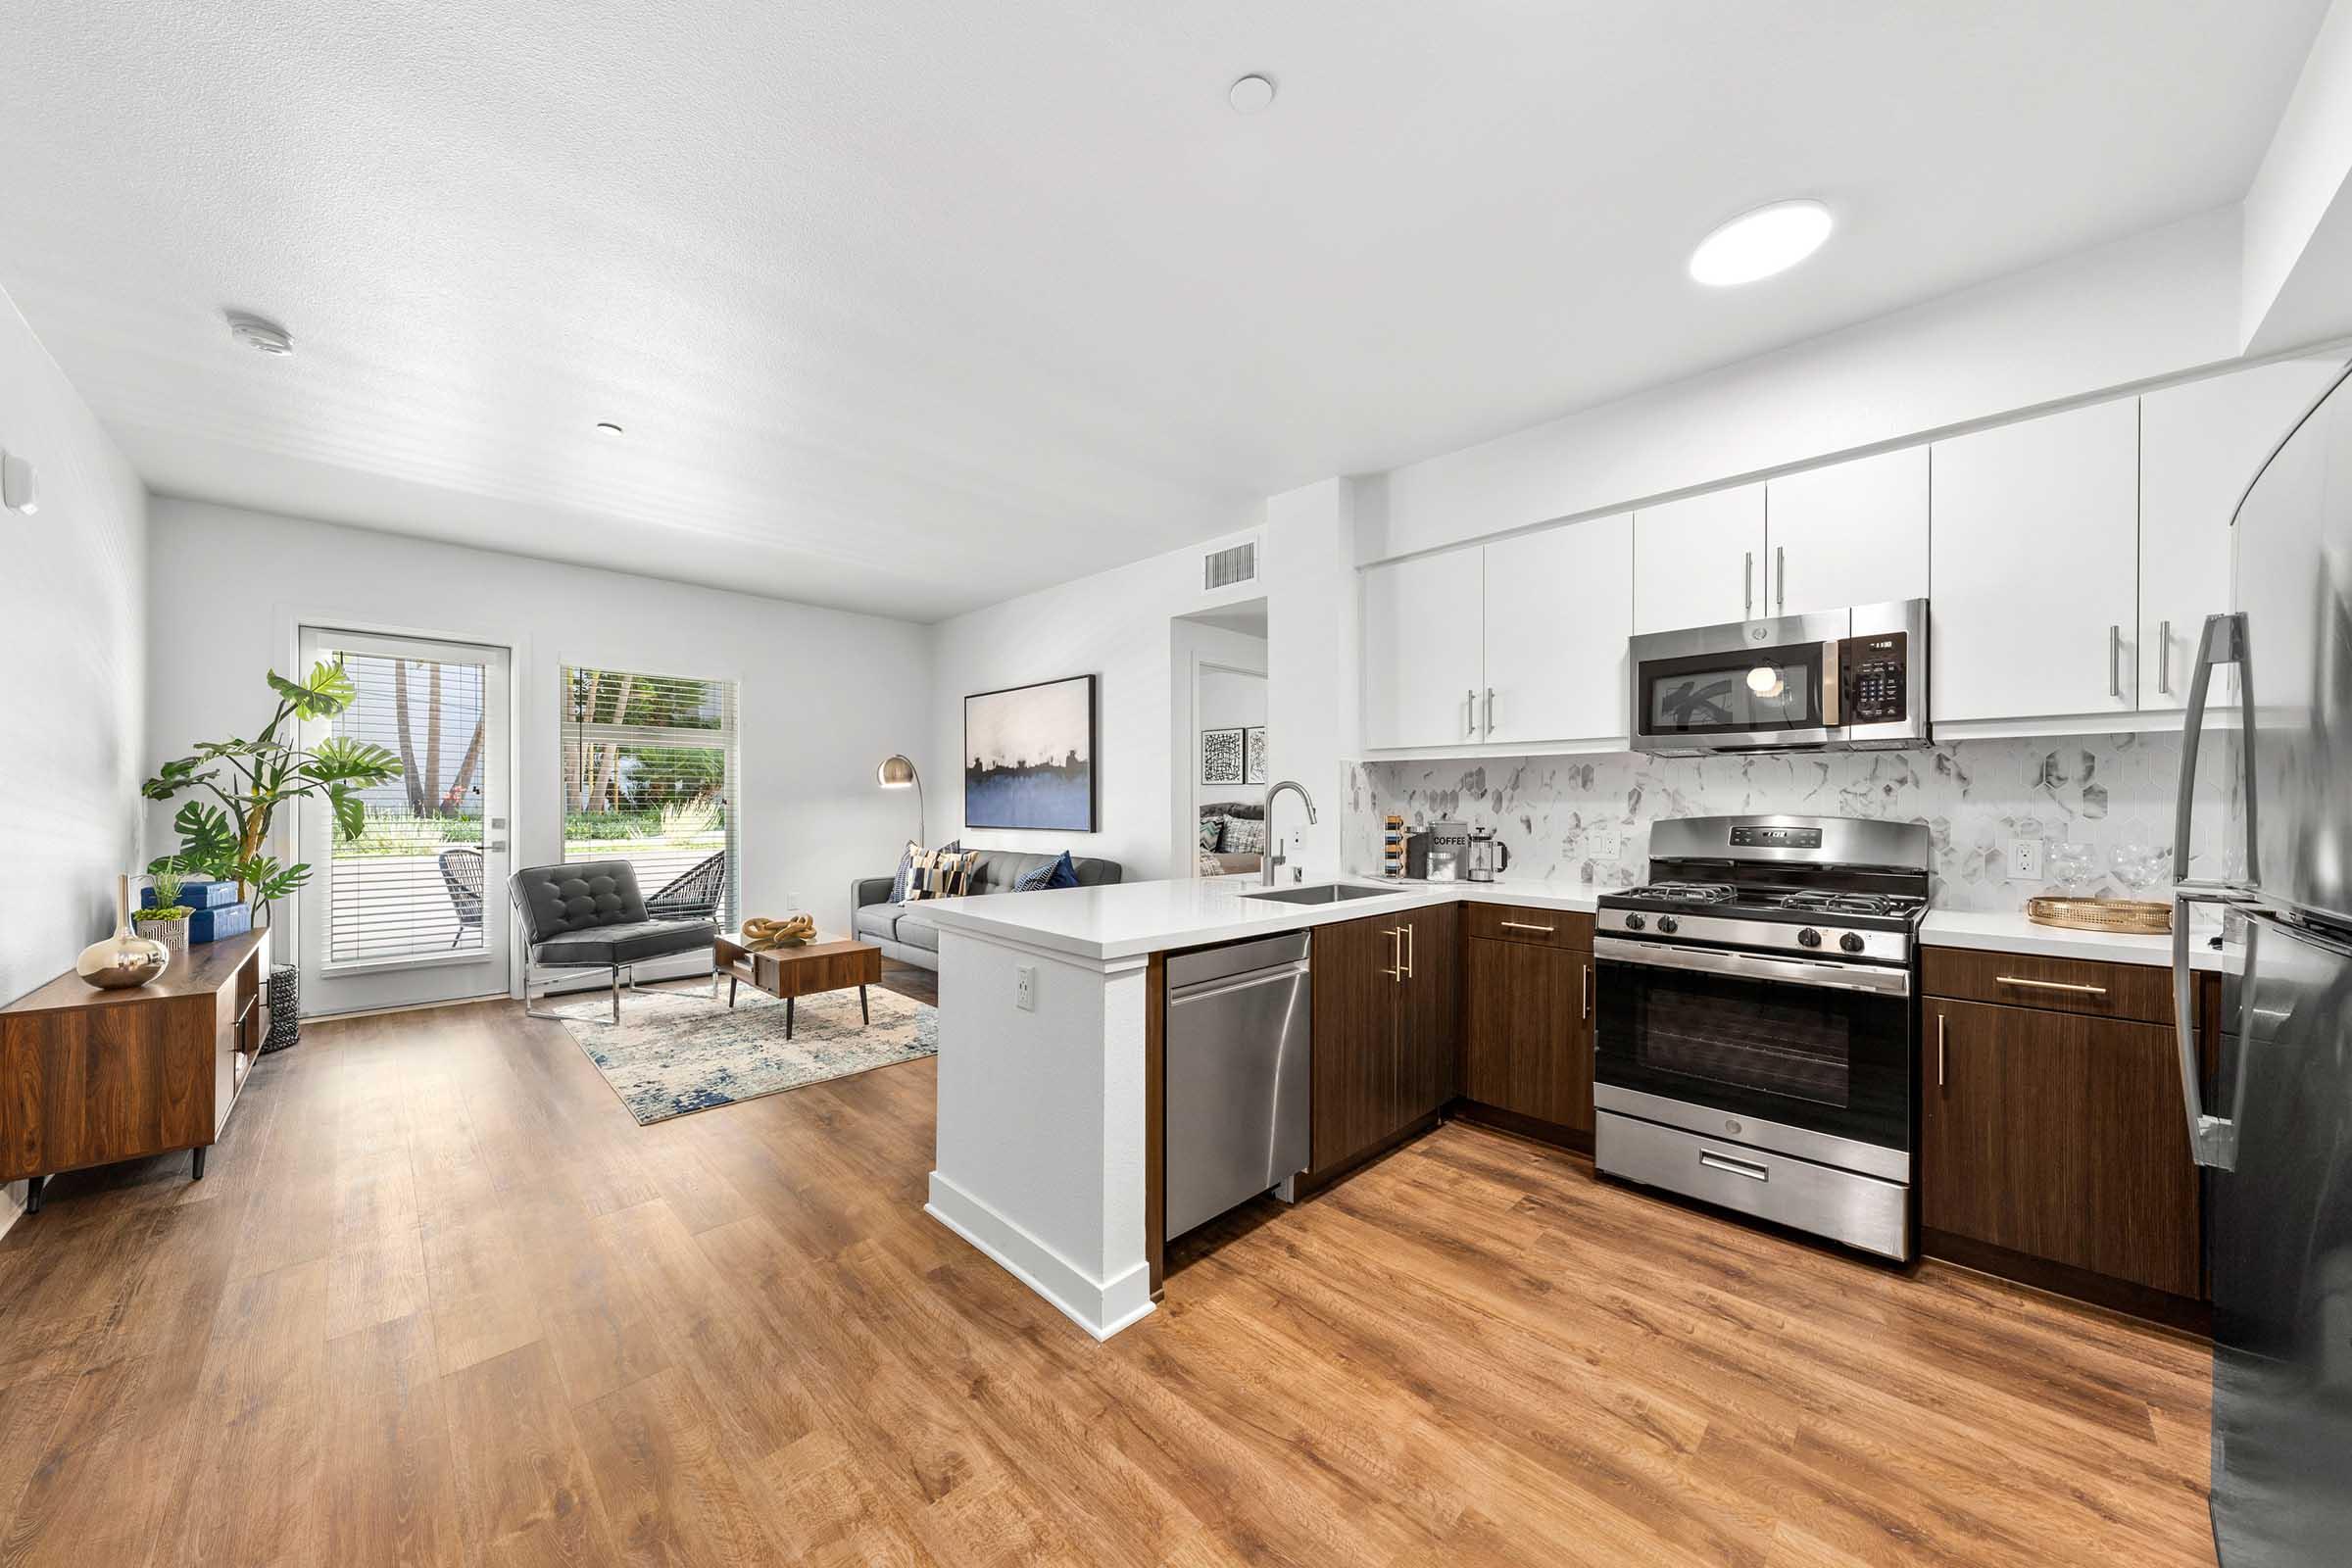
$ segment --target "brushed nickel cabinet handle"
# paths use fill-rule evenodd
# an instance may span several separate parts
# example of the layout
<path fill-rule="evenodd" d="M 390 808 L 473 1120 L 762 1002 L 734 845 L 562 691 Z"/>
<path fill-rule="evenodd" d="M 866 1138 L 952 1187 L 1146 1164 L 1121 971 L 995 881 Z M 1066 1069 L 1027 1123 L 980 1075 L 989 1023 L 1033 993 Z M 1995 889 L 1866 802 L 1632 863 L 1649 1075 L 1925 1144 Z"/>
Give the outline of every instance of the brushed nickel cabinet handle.
<path fill-rule="evenodd" d="M 2169 673 L 2171 634 L 2171 623 L 2169 619 L 2160 620 L 2158 631 L 2158 690 L 2161 695 L 2171 695 L 2172 691 Z"/>
<path fill-rule="evenodd" d="M 2120 663 L 2120 625 L 2111 624 L 2110 630 L 2108 655 L 2110 683 L 2109 696 L 2118 698 L 2122 697 Z"/>
<path fill-rule="evenodd" d="M 1755 556 L 1751 551 L 1744 554 L 1744 584 L 1743 588 L 1744 602 L 1743 614 L 1752 615 L 1754 605 L 1754 577 Z"/>
<path fill-rule="evenodd" d="M 1485 693 L 1484 721 L 1484 732 L 1490 739 L 1494 728 L 1494 688 L 1488 687 Z"/>
<path fill-rule="evenodd" d="M 1477 734 L 1477 695 L 1475 689 L 1466 689 L 1465 698 L 1465 738 L 1475 738 Z"/>
<path fill-rule="evenodd" d="M 1582 978 L 1580 982 L 1580 1021 L 1590 1020 L 1592 1014 L 1592 968 L 1590 961 L 1582 965 Z"/>
<path fill-rule="evenodd" d="M 2079 983 L 2068 983 L 2003 975 L 1996 978 L 1996 983 L 2002 985 L 2103 997 L 2108 993 L 2104 986 Z"/>
<path fill-rule="evenodd" d="M 1550 925 L 1540 925 L 1510 920 L 1503 920 L 1499 922 L 1499 928 L 1539 933 L 1547 935 L 1554 934 L 1555 928 Z"/>
<path fill-rule="evenodd" d="M 1786 556 L 1785 547 L 1775 547 L 1774 570 L 1774 600 L 1776 609 L 1785 608 L 1786 570 Z"/>

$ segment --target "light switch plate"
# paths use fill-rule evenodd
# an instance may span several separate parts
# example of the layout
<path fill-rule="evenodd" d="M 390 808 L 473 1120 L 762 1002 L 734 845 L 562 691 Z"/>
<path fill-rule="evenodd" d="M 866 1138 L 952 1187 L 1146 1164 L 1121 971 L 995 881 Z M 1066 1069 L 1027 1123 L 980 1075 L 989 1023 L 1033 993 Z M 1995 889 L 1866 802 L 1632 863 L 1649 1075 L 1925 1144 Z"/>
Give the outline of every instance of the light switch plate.
<path fill-rule="evenodd" d="M 2009 841 L 2006 862 L 2006 876 L 2012 880 L 2038 882 L 2042 876 L 2042 841 L 2037 837 L 2017 837 Z"/>
<path fill-rule="evenodd" d="M 1037 970 L 1035 965 L 1021 965 L 1016 967 L 1016 985 L 1015 1005 L 1019 1010 L 1034 1011 Z"/>

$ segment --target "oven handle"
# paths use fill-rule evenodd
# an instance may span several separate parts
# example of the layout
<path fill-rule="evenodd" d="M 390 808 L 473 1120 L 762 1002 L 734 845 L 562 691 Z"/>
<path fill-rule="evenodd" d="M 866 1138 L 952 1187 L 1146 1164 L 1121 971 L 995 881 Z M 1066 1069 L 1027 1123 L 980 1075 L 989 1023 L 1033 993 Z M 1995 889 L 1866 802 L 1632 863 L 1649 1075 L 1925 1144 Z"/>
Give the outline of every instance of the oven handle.
<path fill-rule="evenodd" d="M 1611 936 L 1594 936 L 1593 953 L 1596 959 L 1726 975 L 1814 988 L 1845 990 L 1899 997 L 1910 996 L 1912 988 L 1909 970 L 1815 962 L 1703 949 L 1662 946 Z"/>

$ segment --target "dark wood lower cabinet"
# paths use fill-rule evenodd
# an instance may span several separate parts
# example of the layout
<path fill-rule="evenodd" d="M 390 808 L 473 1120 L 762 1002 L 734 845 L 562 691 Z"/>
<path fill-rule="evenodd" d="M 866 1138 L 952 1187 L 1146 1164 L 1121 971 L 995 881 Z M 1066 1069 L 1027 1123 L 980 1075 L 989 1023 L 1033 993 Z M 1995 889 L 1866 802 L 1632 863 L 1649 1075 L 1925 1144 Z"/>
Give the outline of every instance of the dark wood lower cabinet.
<path fill-rule="evenodd" d="M 1588 952 L 1473 936 L 1466 944 L 1462 1096 L 1473 1102 L 1589 1135 L 1592 1128 L 1592 957 Z"/>
<path fill-rule="evenodd" d="M 1312 1054 L 1311 1177 L 1327 1174 L 1379 1148 L 1417 1123 L 1436 1114 L 1449 1097 L 1458 1033 L 1457 908 L 1444 906 L 1389 917 L 1343 922 L 1316 927 L 1311 938 Z"/>
<path fill-rule="evenodd" d="M 2188 1151 L 2173 1031 L 2164 1025 L 1930 997 L 1923 1009 L 1921 1217 L 1923 1228 L 2184 1298 L 2201 1295 L 2200 1183 Z"/>

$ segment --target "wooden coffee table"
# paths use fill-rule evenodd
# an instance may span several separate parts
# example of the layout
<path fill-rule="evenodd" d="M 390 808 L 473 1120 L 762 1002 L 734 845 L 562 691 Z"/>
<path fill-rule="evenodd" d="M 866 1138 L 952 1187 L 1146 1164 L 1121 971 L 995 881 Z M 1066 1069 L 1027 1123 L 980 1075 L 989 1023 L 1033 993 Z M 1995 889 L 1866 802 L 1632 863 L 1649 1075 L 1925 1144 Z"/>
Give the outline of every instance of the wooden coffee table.
<path fill-rule="evenodd" d="M 797 947 L 753 951 L 743 944 L 738 933 L 721 933 L 714 941 L 714 971 L 728 977 L 728 1005 L 735 1005 L 738 983 L 746 983 L 787 1003 L 787 1039 L 793 1037 L 795 1000 L 800 996 L 856 987 L 859 995 L 861 1022 L 871 1024 L 866 986 L 880 982 L 882 954 L 880 948 L 851 939 L 818 938 Z"/>

